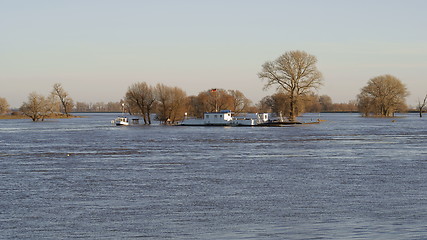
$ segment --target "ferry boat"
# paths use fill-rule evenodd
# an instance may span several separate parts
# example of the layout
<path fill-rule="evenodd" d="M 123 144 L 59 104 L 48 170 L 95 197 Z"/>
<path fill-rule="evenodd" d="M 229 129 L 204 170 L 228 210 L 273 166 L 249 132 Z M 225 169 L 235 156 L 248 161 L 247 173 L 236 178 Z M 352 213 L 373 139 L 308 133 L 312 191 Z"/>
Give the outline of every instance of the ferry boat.
<path fill-rule="evenodd" d="M 320 123 L 320 120 L 313 122 L 286 121 L 281 115 L 277 118 L 272 118 L 270 113 L 241 113 L 237 116 L 232 116 L 232 112 L 229 110 L 222 110 L 218 112 L 208 112 L 204 113 L 203 119 L 186 119 L 179 125 L 186 126 L 248 126 L 271 127 L 280 127 L 292 125 L 305 124 L 311 124 Z"/>
<path fill-rule="evenodd" d="M 235 117 L 232 116 L 232 112 L 229 110 L 222 110 L 218 112 L 208 112 L 204 113 L 203 119 L 185 119 L 180 125 L 187 126 L 255 126 L 268 121 L 269 117 L 269 113 L 248 113 L 240 114 L 239 116 Z"/>
<path fill-rule="evenodd" d="M 129 119 L 127 117 L 123 116 L 118 116 L 116 119 L 111 121 L 111 122 L 117 126 L 122 126 L 122 125 L 126 126 L 129 125 Z M 124 115 L 125 109 L 125 105 L 124 103 L 120 104 L 122 105 L 122 115 Z"/>

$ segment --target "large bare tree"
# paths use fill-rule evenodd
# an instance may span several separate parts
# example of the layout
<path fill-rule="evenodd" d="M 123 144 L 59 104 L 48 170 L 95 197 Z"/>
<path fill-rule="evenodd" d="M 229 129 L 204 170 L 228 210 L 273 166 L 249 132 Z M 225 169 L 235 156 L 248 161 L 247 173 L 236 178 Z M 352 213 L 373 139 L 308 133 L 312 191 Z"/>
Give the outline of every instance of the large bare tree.
<path fill-rule="evenodd" d="M 33 121 L 37 121 L 41 120 L 42 121 L 47 117 L 55 110 L 55 106 L 57 106 L 57 103 L 51 95 L 47 98 L 42 95 L 33 92 L 29 94 L 27 102 L 24 102 L 20 108 L 24 115 L 30 117 Z"/>
<path fill-rule="evenodd" d="M 262 71 L 258 75 L 260 79 L 268 80 L 264 88 L 266 89 L 272 86 L 276 86 L 278 91 L 282 91 L 289 96 L 289 109 L 287 115 L 290 121 L 294 121 L 296 116 L 298 115 L 298 108 L 297 108 L 299 97 L 309 92 L 314 88 L 318 88 L 322 83 L 322 73 L 316 68 L 317 58 L 303 51 L 289 51 L 279 57 L 273 61 L 268 61 L 262 65 Z"/>
<path fill-rule="evenodd" d="M 65 114 L 66 114 L 68 117 L 70 112 L 74 106 L 73 100 L 72 99 L 66 91 L 65 91 L 60 83 L 57 83 L 53 85 L 53 87 L 52 94 L 57 97 L 61 103 L 62 108 Z"/>
<path fill-rule="evenodd" d="M 367 85 L 363 87 L 358 97 L 358 107 L 360 112 L 365 116 L 373 115 L 385 117 L 389 117 L 393 116 L 396 111 L 406 109 L 405 99 L 409 94 L 404 84 L 397 78 L 391 75 L 386 74 L 386 75 L 377 76 L 369 80 Z"/>
<path fill-rule="evenodd" d="M 157 84 L 155 88 L 155 94 L 157 102 L 157 118 L 165 124 L 169 122 L 174 123 L 177 121 L 182 120 L 186 111 L 187 101 L 187 96 L 185 92 L 181 89 L 177 87 L 170 87 L 163 84 Z"/>
<path fill-rule="evenodd" d="M 6 99 L 1 97 L 0 98 L 0 114 L 3 114 L 8 112 L 9 110 L 9 105 Z"/>
<path fill-rule="evenodd" d="M 126 105 L 130 107 L 133 110 L 130 112 L 140 113 L 143 117 L 145 124 L 151 124 L 151 119 L 150 115 L 152 111 L 153 106 L 155 102 L 155 97 L 153 87 L 149 86 L 146 82 L 140 82 L 131 85 L 126 93 L 125 100 Z"/>

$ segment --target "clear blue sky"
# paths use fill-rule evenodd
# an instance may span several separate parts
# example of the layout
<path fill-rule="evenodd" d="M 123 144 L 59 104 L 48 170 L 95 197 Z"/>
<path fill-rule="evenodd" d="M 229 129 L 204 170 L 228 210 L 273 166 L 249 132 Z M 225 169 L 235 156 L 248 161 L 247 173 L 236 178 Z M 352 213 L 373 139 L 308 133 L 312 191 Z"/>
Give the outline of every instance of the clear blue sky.
<path fill-rule="evenodd" d="M 190 96 L 211 88 L 238 89 L 255 102 L 274 91 L 262 91 L 263 83 L 257 76 L 263 63 L 291 50 L 303 50 L 318 57 L 318 67 L 324 76 L 324 85 L 317 93 L 330 95 L 335 103 L 353 100 L 370 78 L 384 74 L 394 75 L 404 82 L 411 94 L 408 98 L 408 103 L 413 105 L 427 93 L 427 2 L 422 0 L 377 0 L 373 1 L 315 0 L 290 1 L 248 0 L 182 1 L 106 0 L 0 0 L 0 97 L 5 97 L 13 107 L 19 107 L 33 90 L 41 94 L 48 94 L 54 83 L 60 82 L 75 101 L 96 102 L 118 101 L 123 97 L 129 85 L 136 82 L 145 81 L 151 84 L 162 83 L 183 88 Z"/>

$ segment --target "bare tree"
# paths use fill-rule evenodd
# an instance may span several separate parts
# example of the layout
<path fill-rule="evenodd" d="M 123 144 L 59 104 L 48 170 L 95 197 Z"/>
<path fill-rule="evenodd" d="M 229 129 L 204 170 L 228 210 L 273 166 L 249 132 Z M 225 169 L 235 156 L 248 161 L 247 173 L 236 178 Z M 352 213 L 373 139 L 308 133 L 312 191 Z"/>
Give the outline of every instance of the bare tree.
<path fill-rule="evenodd" d="M 175 123 L 175 122 L 183 119 L 187 108 L 187 101 L 188 99 L 185 92 L 181 89 L 177 87 L 169 87 L 162 84 L 157 84 L 155 90 L 156 97 L 157 103 L 157 118 L 164 123 Z"/>
<path fill-rule="evenodd" d="M 319 97 L 319 102 L 321 106 L 321 111 L 323 111 L 327 112 L 328 111 L 332 111 L 333 109 L 333 105 L 331 97 L 327 95 L 323 95 Z"/>
<path fill-rule="evenodd" d="M 418 99 L 418 103 L 417 107 L 419 111 L 419 115 L 421 119 L 422 118 L 422 114 L 427 103 L 427 93 L 422 102 L 419 100 Z"/>
<path fill-rule="evenodd" d="M 141 83 L 136 83 L 131 85 L 126 93 L 125 99 L 126 105 L 130 107 L 132 112 L 136 113 L 140 113 L 143 117 L 145 124 L 151 124 L 151 119 L 150 115 L 155 102 L 155 97 L 154 93 L 153 88 L 144 82 L 139 82 Z"/>
<path fill-rule="evenodd" d="M 371 114 L 378 116 L 388 117 L 393 116 L 396 111 L 406 108 L 405 99 L 409 94 L 404 84 L 397 78 L 391 75 L 383 75 L 371 79 L 366 86 L 362 88 L 361 92 L 358 96 L 358 105 L 359 111 L 363 113 L 364 116 L 368 116 Z"/>
<path fill-rule="evenodd" d="M 175 86 L 172 90 L 172 95 L 171 95 L 173 100 L 172 103 L 172 109 L 170 113 L 169 120 L 170 118 L 171 123 L 175 123 L 177 121 L 183 120 L 185 112 L 187 112 L 188 108 L 188 100 L 187 95 L 185 91 Z"/>
<path fill-rule="evenodd" d="M 288 116 L 290 121 L 294 121 L 298 113 L 297 104 L 300 97 L 313 89 L 319 87 L 322 83 L 322 73 L 316 68 L 317 58 L 303 51 L 290 51 L 282 55 L 275 60 L 264 63 L 262 67 L 262 71 L 258 74 L 259 78 L 267 80 L 264 88 L 266 89 L 274 85 L 277 85 L 277 89 L 287 94 L 289 98 L 290 108 L 289 106 Z"/>
<path fill-rule="evenodd" d="M 197 96 L 193 96 L 189 97 L 189 101 L 190 114 L 193 116 L 202 117 L 204 112 L 216 112 L 220 110 L 231 109 L 232 105 L 231 99 L 232 97 L 228 94 L 226 90 L 222 89 L 211 89 L 199 93 Z"/>
<path fill-rule="evenodd" d="M 29 117 L 34 121 L 38 121 L 40 120 L 42 121 L 54 111 L 56 103 L 53 97 L 49 97 L 47 98 L 34 92 L 29 94 L 27 102 L 24 102 L 20 109 L 23 113 L 25 115 Z"/>
<path fill-rule="evenodd" d="M 231 110 L 236 114 L 238 114 L 247 111 L 250 106 L 251 108 L 251 101 L 247 98 L 245 96 L 241 91 L 237 90 L 228 90 L 228 94 L 231 96 L 232 106 Z"/>
<path fill-rule="evenodd" d="M 206 91 L 199 94 L 199 98 L 206 103 L 205 107 L 207 107 L 206 111 L 209 112 L 217 112 L 221 110 L 227 110 L 231 109 L 233 104 L 232 101 L 232 96 L 230 96 L 226 90 L 222 89 L 218 89 L 214 88 L 216 89 L 211 89 Z"/>
<path fill-rule="evenodd" d="M 74 105 L 72 98 L 71 99 L 66 91 L 65 91 L 60 83 L 57 83 L 53 85 L 53 88 L 52 93 L 55 97 L 56 95 L 61 103 L 64 114 L 66 114 L 68 116 Z"/>
<path fill-rule="evenodd" d="M 309 92 L 309 93 L 302 96 L 302 106 L 303 112 L 313 112 L 311 113 L 317 112 L 321 112 L 322 110 L 321 97 L 320 97 L 316 94 L 313 92 Z"/>
<path fill-rule="evenodd" d="M 273 96 L 267 96 L 262 99 L 256 104 L 257 108 L 257 111 L 262 112 L 272 112 L 273 107 L 274 103 L 272 97 Z"/>
<path fill-rule="evenodd" d="M 157 84 L 155 88 L 155 95 L 156 99 L 158 102 L 157 112 L 157 116 L 158 120 L 166 124 L 169 119 L 170 113 L 172 110 L 172 103 L 171 95 L 172 90 L 171 88 L 163 84 Z"/>
<path fill-rule="evenodd" d="M 188 105 L 188 110 L 187 115 L 190 117 L 202 118 L 205 111 L 205 104 L 203 104 L 200 100 L 199 96 L 194 96 L 188 96 L 186 101 Z"/>
<path fill-rule="evenodd" d="M 0 114 L 3 114 L 8 112 L 9 110 L 9 105 L 6 99 L 1 97 L 0 98 Z"/>
<path fill-rule="evenodd" d="M 277 116 L 281 116 L 285 113 L 290 111 L 290 99 L 288 95 L 286 93 L 282 92 L 276 92 L 275 94 L 271 95 L 270 104 L 273 114 L 274 112 Z"/>
<path fill-rule="evenodd" d="M 278 116 L 282 116 L 290 111 L 290 98 L 288 94 L 281 91 L 279 91 L 270 96 L 264 97 L 260 102 L 259 107 L 260 105 L 260 110 L 264 112 L 270 112 L 274 113 Z M 304 100 L 307 100 L 307 96 L 301 96 L 299 97 L 303 100 L 297 102 L 295 108 L 299 110 L 297 111 L 302 111 L 304 108 Z"/>

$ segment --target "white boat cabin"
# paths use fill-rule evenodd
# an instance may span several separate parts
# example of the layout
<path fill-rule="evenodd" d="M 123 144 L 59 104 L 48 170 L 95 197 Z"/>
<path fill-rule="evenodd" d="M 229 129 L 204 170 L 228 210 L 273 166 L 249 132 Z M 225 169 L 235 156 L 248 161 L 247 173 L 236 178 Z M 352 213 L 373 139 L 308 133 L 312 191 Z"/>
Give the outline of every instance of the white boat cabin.
<path fill-rule="evenodd" d="M 117 117 L 115 120 L 115 124 L 118 126 L 123 125 L 129 125 L 129 121 L 127 117 Z"/>
<path fill-rule="evenodd" d="M 222 110 L 219 112 L 208 112 L 204 113 L 204 123 L 207 125 L 230 125 L 233 119 L 231 115 L 232 114 L 230 110 Z"/>

